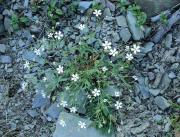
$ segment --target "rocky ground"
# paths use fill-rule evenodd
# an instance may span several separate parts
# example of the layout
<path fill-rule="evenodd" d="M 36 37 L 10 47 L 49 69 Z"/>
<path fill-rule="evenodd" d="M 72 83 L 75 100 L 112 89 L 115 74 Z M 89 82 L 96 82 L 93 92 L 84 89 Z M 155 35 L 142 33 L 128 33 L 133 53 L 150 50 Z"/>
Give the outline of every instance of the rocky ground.
<path fill-rule="evenodd" d="M 133 70 L 137 77 L 136 85 L 134 90 L 130 92 L 123 91 L 122 96 L 127 99 L 124 101 L 127 105 L 123 112 L 119 112 L 119 125 L 117 137 L 179 137 L 180 133 L 172 123 L 172 117 L 180 114 L 179 106 L 180 102 L 180 26 L 179 22 L 175 24 L 167 34 L 163 38 L 160 42 L 156 43 L 151 39 L 155 30 L 159 23 L 146 26 L 145 24 L 144 30 L 138 29 L 133 22 L 134 19 L 131 13 L 123 14 L 118 10 L 116 5 L 108 1 L 103 9 L 103 14 L 101 20 L 98 20 L 94 17 L 89 18 L 83 14 L 76 14 L 70 18 L 62 21 L 58 24 L 61 29 L 63 29 L 64 35 L 69 36 L 71 42 L 78 43 L 79 36 L 75 35 L 76 25 L 80 22 L 86 22 L 87 26 L 96 32 L 96 37 L 102 39 L 106 37 L 106 39 L 111 40 L 114 46 L 123 45 L 123 44 L 130 45 L 134 41 L 138 41 L 142 43 L 141 53 L 134 59 L 135 68 Z M 23 2 L 14 0 L 13 2 L 8 2 L 6 6 L 0 6 L 0 136 L 5 137 L 52 137 L 56 129 L 55 120 L 59 116 L 59 112 L 58 108 L 47 100 L 36 94 L 34 89 L 30 86 L 25 91 L 22 86 L 28 73 L 36 73 L 38 65 L 33 67 L 32 72 L 24 68 L 24 64 L 26 60 L 33 61 L 40 65 L 42 60 L 39 58 L 34 59 L 34 55 L 30 49 L 37 45 L 33 44 L 37 39 L 41 38 L 44 33 L 44 29 L 50 25 L 45 21 L 46 17 L 42 17 L 41 14 L 32 15 L 32 11 L 30 5 L 26 5 L 28 0 Z M 27 17 L 31 19 L 31 24 L 27 27 L 22 28 L 17 31 L 13 31 L 10 22 L 10 15 L 13 10 L 24 12 Z M 81 2 L 78 8 L 83 13 L 91 7 Z M 91 44 L 96 43 L 95 37 L 91 37 L 88 42 Z M 24 6 L 29 6 L 29 8 L 24 8 Z M 88 33 L 87 29 L 84 33 Z"/>

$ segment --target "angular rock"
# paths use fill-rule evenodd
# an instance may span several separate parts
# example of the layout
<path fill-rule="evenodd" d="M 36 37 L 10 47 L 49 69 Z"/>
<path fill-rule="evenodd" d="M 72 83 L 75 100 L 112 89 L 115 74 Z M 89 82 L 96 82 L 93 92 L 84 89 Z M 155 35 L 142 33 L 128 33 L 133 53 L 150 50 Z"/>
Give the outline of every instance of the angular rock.
<path fill-rule="evenodd" d="M 177 100 L 177 103 L 180 104 L 180 96 Z"/>
<path fill-rule="evenodd" d="M 3 21 L 0 20 L 0 35 L 4 33 L 5 31 L 4 25 Z"/>
<path fill-rule="evenodd" d="M 168 75 L 169 78 L 172 79 L 176 78 L 176 75 L 172 70 Z"/>
<path fill-rule="evenodd" d="M 122 96 L 122 89 L 119 89 L 118 87 L 111 85 L 113 86 L 109 86 L 109 87 L 105 89 L 105 92 L 109 94 L 109 95 L 113 97 L 117 97 L 116 94 L 117 93 L 119 93 L 119 96 Z"/>
<path fill-rule="evenodd" d="M 112 17 L 112 16 L 111 12 L 109 8 L 105 8 L 104 11 L 104 16 L 107 17 Z"/>
<path fill-rule="evenodd" d="M 81 118 L 78 116 L 70 114 L 71 113 L 62 112 L 60 115 L 58 120 L 56 124 L 56 129 L 53 135 L 53 137 L 115 137 L 115 135 L 104 135 L 101 133 L 95 128 L 91 126 L 92 122 L 91 121 L 87 119 Z M 79 121 L 84 122 L 86 124 L 86 128 L 80 128 L 80 126 L 78 124 Z M 66 126 L 64 127 L 61 126 L 59 122 L 60 120 L 64 120 L 66 124 Z"/>
<path fill-rule="evenodd" d="M 136 90 L 141 93 L 141 94 L 144 100 L 145 99 L 146 99 L 150 97 L 149 88 L 149 87 L 145 85 L 145 79 L 142 77 L 141 76 L 138 80 L 138 84 L 136 84 Z"/>
<path fill-rule="evenodd" d="M 156 104 L 160 109 L 164 110 L 170 107 L 170 105 L 167 100 L 163 97 L 161 96 L 157 96 L 154 100 Z"/>
<path fill-rule="evenodd" d="M 160 122 L 162 120 L 162 116 L 157 114 L 158 115 L 153 116 L 153 118 L 156 122 Z"/>
<path fill-rule="evenodd" d="M 92 3 L 92 1 L 80 1 L 79 4 L 79 12 L 80 10 L 83 14 L 87 9 L 89 9 Z"/>
<path fill-rule="evenodd" d="M 115 8 L 115 4 L 114 4 L 108 0 L 106 0 L 106 5 L 111 11 L 115 11 L 116 7 Z"/>
<path fill-rule="evenodd" d="M 135 127 L 131 128 L 131 133 L 135 135 L 141 133 L 150 126 L 150 123 L 148 122 L 146 122 L 142 124 L 138 127 Z"/>
<path fill-rule="evenodd" d="M 167 35 L 164 41 L 164 44 L 166 48 L 171 48 L 172 44 L 172 34 L 171 33 L 167 34 Z"/>
<path fill-rule="evenodd" d="M 39 115 L 36 110 L 28 110 L 27 112 L 30 116 L 34 118 L 35 117 Z"/>
<path fill-rule="evenodd" d="M 131 33 L 130 33 L 128 28 L 123 28 L 122 30 L 121 28 L 120 35 L 120 36 L 124 42 L 128 42 L 129 41 L 131 37 Z"/>
<path fill-rule="evenodd" d="M 160 84 L 159 87 L 161 89 L 161 93 L 163 93 L 167 88 L 168 90 L 168 86 L 169 87 L 172 80 L 170 79 L 167 73 L 166 72 L 163 76 Z"/>
<path fill-rule="evenodd" d="M 114 42 L 118 42 L 120 39 L 119 34 L 117 32 L 113 32 L 112 34 L 113 40 Z"/>
<path fill-rule="evenodd" d="M 141 52 L 145 54 L 146 54 L 151 51 L 152 51 L 154 44 L 153 42 L 148 42 L 144 44 L 141 48 Z"/>
<path fill-rule="evenodd" d="M 0 53 L 5 53 L 6 49 L 6 45 L 2 44 L 0 44 Z"/>
<path fill-rule="evenodd" d="M 68 107 L 66 108 L 70 109 L 71 107 L 75 107 L 77 108 L 77 112 L 80 113 L 85 114 L 86 111 L 85 106 L 86 97 L 87 97 L 86 93 L 82 90 L 78 92 L 75 93 L 74 91 L 67 90 L 65 91 L 60 93 L 60 97 L 59 100 L 62 101 L 67 101 Z"/>
<path fill-rule="evenodd" d="M 149 89 L 149 92 L 154 96 L 156 96 L 160 94 L 160 89 Z"/>
<path fill-rule="evenodd" d="M 41 32 L 41 28 L 35 25 L 31 25 L 30 27 L 30 31 L 33 33 L 40 33 Z"/>
<path fill-rule="evenodd" d="M 132 12 L 128 11 L 126 18 L 128 23 L 128 25 L 132 34 L 134 40 L 139 40 L 143 38 L 144 38 L 144 34 L 142 29 L 139 27 L 137 25 L 136 17 L 134 16 Z"/>
<path fill-rule="evenodd" d="M 5 17 L 4 22 L 4 26 L 5 30 L 9 33 L 12 33 L 13 32 L 13 28 L 11 24 L 11 19 L 7 17 Z"/>
<path fill-rule="evenodd" d="M 12 63 L 12 58 L 10 56 L 2 55 L 0 57 L 0 63 L 2 63 L 7 64 Z"/>
<path fill-rule="evenodd" d="M 62 108 L 57 106 L 57 103 L 52 104 L 47 110 L 46 113 L 47 116 L 52 118 L 53 119 L 58 119 L 60 112 L 61 110 L 62 112 Z"/>
<path fill-rule="evenodd" d="M 36 62 L 40 64 L 44 64 L 45 62 L 45 60 L 36 55 L 33 51 L 25 51 L 22 56 L 23 59 Z"/>
<path fill-rule="evenodd" d="M 123 27 L 128 27 L 127 22 L 125 17 L 121 15 L 122 16 L 118 16 L 116 17 L 116 21 L 118 25 L 118 26 Z"/>
<path fill-rule="evenodd" d="M 50 102 L 51 101 L 47 98 L 48 97 L 44 98 L 41 93 L 36 93 L 35 98 L 33 100 L 32 104 L 32 108 L 38 108 L 43 107 L 49 104 Z"/>

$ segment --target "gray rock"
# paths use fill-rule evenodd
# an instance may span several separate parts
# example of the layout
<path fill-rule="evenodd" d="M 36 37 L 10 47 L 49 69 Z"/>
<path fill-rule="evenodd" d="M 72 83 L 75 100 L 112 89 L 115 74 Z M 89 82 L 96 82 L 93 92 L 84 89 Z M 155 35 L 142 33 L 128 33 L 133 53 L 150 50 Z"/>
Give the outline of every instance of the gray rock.
<path fill-rule="evenodd" d="M 145 32 L 144 30 L 145 35 L 145 39 L 146 38 L 151 34 L 152 28 L 148 26 L 145 26 Z"/>
<path fill-rule="evenodd" d="M 125 17 L 121 15 L 122 16 L 118 16 L 116 17 L 116 21 L 118 25 L 118 26 L 123 27 L 128 27 L 127 22 Z"/>
<path fill-rule="evenodd" d="M 47 110 L 46 113 L 47 116 L 52 118 L 53 119 L 58 119 L 60 112 L 62 109 L 62 108 L 57 106 L 57 103 L 52 104 Z"/>
<path fill-rule="evenodd" d="M 138 80 L 138 84 L 136 84 L 136 88 L 137 92 L 140 92 L 144 100 L 145 99 L 146 99 L 150 97 L 149 89 L 148 86 L 145 85 L 145 79 L 143 77 L 139 77 Z"/>
<path fill-rule="evenodd" d="M 4 63 L 7 64 L 12 63 L 12 58 L 10 56 L 2 55 L 0 57 L 0 63 Z"/>
<path fill-rule="evenodd" d="M 111 12 L 109 8 L 105 8 L 104 11 L 104 16 L 107 17 L 112 17 L 112 16 Z"/>
<path fill-rule="evenodd" d="M 143 38 L 144 38 L 144 34 L 142 29 L 137 26 L 137 23 L 136 18 L 133 14 L 133 12 L 132 14 L 129 10 L 126 17 L 127 19 L 128 25 L 132 34 L 134 40 L 139 40 Z"/>
<path fill-rule="evenodd" d="M 72 97 L 72 93 L 74 91 L 67 90 L 65 92 L 61 92 L 60 95 L 60 96 L 59 100 L 62 101 L 62 100 L 67 101 L 68 107 L 66 108 L 71 109 L 69 108 L 74 107 L 74 101 L 76 104 L 77 112 L 80 113 L 85 114 L 86 111 L 85 106 L 85 104 L 84 106 L 87 97 L 86 93 L 82 90 L 78 92 L 74 93 L 76 92 L 73 93 L 74 94 L 73 96 L 75 97 Z M 73 98 L 73 102 L 72 100 Z"/>
<path fill-rule="evenodd" d="M 160 89 L 149 89 L 149 92 L 154 96 L 156 96 L 160 94 Z"/>
<path fill-rule="evenodd" d="M 28 8 L 29 2 L 29 0 L 24 0 L 24 8 Z"/>
<path fill-rule="evenodd" d="M 166 48 L 171 48 L 172 44 L 172 34 L 170 32 L 166 37 L 164 41 L 164 44 Z"/>
<path fill-rule="evenodd" d="M 53 135 L 53 137 L 115 137 L 114 133 L 113 135 L 108 135 L 102 134 L 98 131 L 97 130 L 97 129 L 92 126 L 91 127 L 92 122 L 90 120 L 81 118 L 78 116 L 70 114 L 71 113 L 61 112 L 58 121 L 56 125 L 56 129 Z M 84 122 L 86 124 L 86 128 L 84 129 L 80 128 L 78 125 L 78 123 L 79 121 Z M 66 124 L 65 128 L 64 126 L 63 128 L 59 123 L 60 120 L 64 120 Z"/>
<path fill-rule="evenodd" d="M 18 42 L 19 47 L 21 47 L 21 48 L 26 45 L 21 38 Z"/>
<path fill-rule="evenodd" d="M 5 53 L 6 51 L 6 45 L 4 44 L 0 44 L 0 53 Z"/>
<path fill-rule="evenodd" d="M 33 51 L 25 51 L 22 56 L 23 59 L 36 62 L 40 64 L 44 64 L 45 62 L 45 60 L 36 55 Z"/>
<path fill-rule="evenodd" d="M 80 1 L 79 4 L 79 12 L 80 10 L 83 14 L 87 9 L 89 9 L 92 3 L 92 1 Z"/>
<path fill-rule="evenodd" d="M 40 33 L 41 32 L 41 28 L 35 25 L 31 25 L 30 28 L 30 32 L 35 33 Z"/>
<path fill-rule="evenodd" d="M 12 33 L 13 32 L 13 28 L 11 24 L 11 19 L 7 17 L 5 17 L 4 22 L 4 26 L 5 30 L 9 33 Z"/>
<path fill-rule="evenodd" d="M 36 93 L 35 98 L 33 100 L 32 104 L 32 108 L 37 108 L 44 107 L 50 103 L 50 100 L 48 98 L 44 98 L 41 93 Z"/>
<path fill-rule="evenodd" d="M 122 96 L 122 89 L 120 89 L 117 87 L 113 85 L 110 86 L 105 89 L 105 92 L 109 94 L 109 95 L 113 97 L 117 97 L 116 94 L 117 91 L 119 93 L 119 97 Z"/>
<path fill-rule="evenodd" d="M 112 34 L 113 40 L 114 42 L 118 42 L 120 39 L 119 34 L 117 32 L 113 32 Z"/>
<path fill-rule="evenodd" d="M 124 42 L 128 42 L 130 40 L 131 36 L 131 34 L 128 28 L 123 28 L 122 30 L 121 28 L 120 35 L 120 36 Z"/>
<path fill-rule="evenodd" d="M 27 113 L 33 118 L 39 115 L 36 110 L 28 110 Z"/>
<path fill-rule="evenodd" d="M 159 87 L 161 89 L 161 93 L 163 93 L 167 88 L 168 90 L 168 86 L 169 87 L 172 80 L 170 79 L 167 73 L 166 72 L 163 76 L 160 84 Z"/>
<path fill-rule="evenodd" d="M 152 51 L 154 44 L 153 42 L 148 42 L 146 43 L 142 46 L 141 51 L 142 53 L 146 54 L 151 51 Z"/>
<path fill-rule="evenodd" d="M 177 103 L 180 104 L 180 96 L 177 100 Z"/>
<path fill-rule="evenodd" d="M 166 108 L 170 107 L 170 105 L 167 100 L 163 97 L 161 96 L 157 96 L 154 100 L 158 107 L 163 110 L 168 109 Z"/>
<path fill-rule="evenodd" d="M 153 118 L 156 122 L 160 122 L 162 120 L 162 116 L 157 114 L 158 115 L 153 116 Z"/>
<path fill-rule="evenodd" d="M 150 126 L 150 123 L 148 122 L 146 122 L 142 124 L 138 127 L 135 127 L 131 128 L 131 133 L 135 135 L 141 133 Z"/>
<path fill-rule="evenodd" d="M 155 76 L 153 72 L 148 72 L 148 76 L 149 80 L 154 80 L 155 78 Z"/>
<path fill-rule="evenodd" d="M 115 4 L 114 4 L 108 0 L 106 0 L 106 5 L 111 11 L 115 11 L 116 7 L 115 8 Z"/>
<path fill-rule="evenodd" d="M 168 75 L 169 78 L 172 79 L 176 78 L 176 75 L 172 70 Z"/>
<path fill-rule="evenodd" d="M 5 30 L 4 24 L 2 20 L 0 20 L 0 34 L 2 34 L 6 31 Z"/>

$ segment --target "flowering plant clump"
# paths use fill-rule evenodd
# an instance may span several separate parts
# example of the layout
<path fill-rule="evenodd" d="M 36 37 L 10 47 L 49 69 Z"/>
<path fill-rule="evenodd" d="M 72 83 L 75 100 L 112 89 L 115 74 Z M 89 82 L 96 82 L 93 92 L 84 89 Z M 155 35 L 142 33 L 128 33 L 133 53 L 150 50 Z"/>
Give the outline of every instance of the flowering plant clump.
<path fill-rule="evenodd" d="M 132 66 L 130 62 L 133 58 L 134 55 L 141 51 L 139 45 L 134 45 L 128 48 L 126 47 L 125 53 L 120 47 L 114 47 L 111 41 L 104 39 L 103 40 L 97 39 L 97 47 L 86 43 L 90 37 L 83 34 L 84 36 L 80 38 L 79 43 L 75 45 L 68 41 L 68 37 L 64 35 L 62 31 L 56 31 L 58 32 L 51 31 L 53 32 L 48 32 L 47 37 L 42 39 L 38 41 L 36 48 L 32 49 L 35 54 L 36 55 L 43 60 L 44 63 L 41 68 L 37 70 L 39 75 L 30 75 L 30 81 L 35 85 L 36 91 L 41 93 L 43 97 L 48 98 L 52 98 L 52 101 L 61 101 L 58 103 L 58 107 L 68 108 L 70 113 L 81 113 L 80 108 L 85 108 L 85 114 L 94 122 L 94 126 L 98 128 L 103 129 L 109 133 L 113 132 L 116 128 L 117 124 L 117 112 L 124 107 L 123 102 L 120 101 L 120 93 L 116 92 L 114 97 L 105 90 L 111 85 L 115 85 L 127 91 L 131 89 L 131 82 L 132 80 L 131 71 Z M 80 33 L 89 26 L 84 23 L 78 26 L 78 30 Z M 80 121 L 76 124 L 81 128 L 86 128 L 86 123 Z M 24 65 L 24 69 L 31 69 L 31 63 L 26 61 Z M 101 10 L 94 10 L 93 14 L 96 16 L 101 16 Z M 59 122 L 64 128 L 68 123 L 62 119 Z M 67 93 L 68 97 L 63 94 L 61 93 Z M 80 94 L 84 95 L 78 99 Z M 80 100 L 83 100 L 83 103 L 80 103 Z"/>

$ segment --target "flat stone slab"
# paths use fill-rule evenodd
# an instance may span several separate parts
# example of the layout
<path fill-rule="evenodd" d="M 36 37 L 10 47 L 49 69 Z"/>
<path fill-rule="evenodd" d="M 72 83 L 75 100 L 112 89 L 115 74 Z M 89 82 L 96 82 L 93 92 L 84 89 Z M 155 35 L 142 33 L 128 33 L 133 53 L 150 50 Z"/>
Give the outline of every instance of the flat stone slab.
<path fill-rule="evenodd" d="M 115 137 L 115 135 L 102 135 L 102 133 L 101 133 L 95 128 L 91 126 L 92 122 L 91 121 L 87 119 L 81 118 L 80 117 L 76 115 L 72 115 L 71 113 L 62 112 L 60 115 L 56 125 L 56 129 L 53 135 L 53 137 Z M 78 126 L 79 121 L 80 121 L 86 124 L 86 128 L 80 128 L 79 124 Z M 60 125 L 60 121 L 63 120 L 65 122 L 65 126 Z"/>

